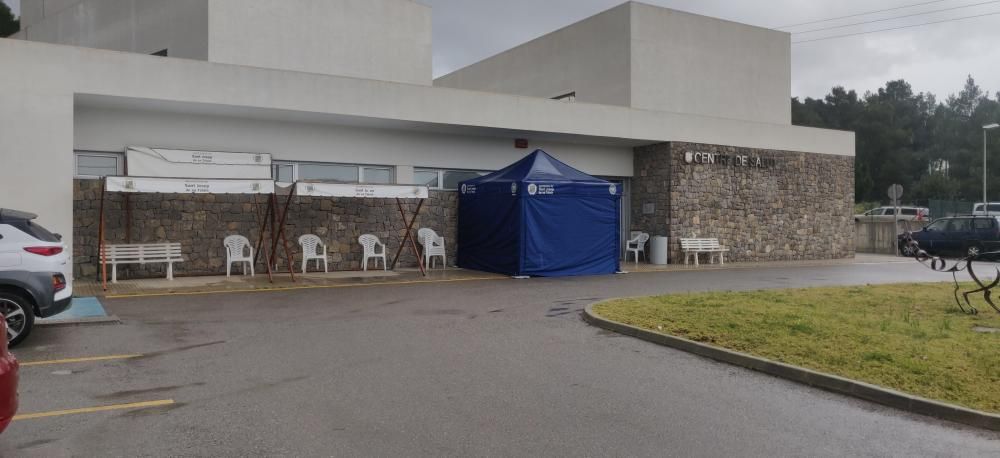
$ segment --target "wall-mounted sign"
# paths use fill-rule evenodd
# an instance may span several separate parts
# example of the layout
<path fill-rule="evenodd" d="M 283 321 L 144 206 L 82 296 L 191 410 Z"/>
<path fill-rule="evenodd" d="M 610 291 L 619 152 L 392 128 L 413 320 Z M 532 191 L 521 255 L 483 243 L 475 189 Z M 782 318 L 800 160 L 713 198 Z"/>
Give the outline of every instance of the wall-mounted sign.
<path fill-rule="evenodd" d="M 427 186 L 411 185 L 386 185 L 364 184 L 352 184 L 297 182 L 296 187 L 296 194 L 300 196 L 321 197 L 345 197 L 368 198 L 427 198 L 429 194 Z"/>
<path fill-rule="evenodd" d="M 693 152 L 689 151 L 685 152 L 684 159 L 685 164 L 693 164 L 716 165 L 753 168 L 773 168 L 776 164 L 776 160 L 772 158 L 767 158 L 751 155 L 732 155 L 719 153 L 703 152 Z"/>
<path fill-rule="evenodd" d="M 106 178 L 106 189 L 110 192 L 137 193 L 165 193 L 188 194 L 274 194 L 274 182 L 268 179 L 255 180 L 233 179 L 198 179 L 147 177 L 110 177 Z"/>
<path fill-rule="evenodd" d="M 200 178 L 207 179 L 224 178 L 247 179 L 272 179 L 271 161 L 270 154 L 199 151 L 136 147 L 127 147 L 126 154 L 128 172 L 129 176 L 180 178 Z"/>

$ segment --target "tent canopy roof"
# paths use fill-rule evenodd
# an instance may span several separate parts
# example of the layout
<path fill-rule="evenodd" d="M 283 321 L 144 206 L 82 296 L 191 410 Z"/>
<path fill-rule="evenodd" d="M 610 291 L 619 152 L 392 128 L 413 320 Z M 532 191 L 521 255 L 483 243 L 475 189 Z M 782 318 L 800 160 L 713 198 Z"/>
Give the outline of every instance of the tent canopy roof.
<path fill-rule="evenodd" d="M 526 182 L 565 182 L 590 183 L 606 185 L 610 182 L 593 177 L 573 168 L 550 155 L 543 150 L 539 149 L 517 162 L 503 169 L 485 176 L 467 181 L 468 184 L 476 184 Z"/>
<path fill-rule="evenodd" d="M 611 182 L 590 176 L 558 160 L 541 150 L 537 150 L 521 160 L 503 169 L 491 174 L 462 182 L 460 190 L 462 195 L 504 194 L 516 197 L 536 197 L 585 196 L 613 198 L 620 198 L 620 188 Z"/>

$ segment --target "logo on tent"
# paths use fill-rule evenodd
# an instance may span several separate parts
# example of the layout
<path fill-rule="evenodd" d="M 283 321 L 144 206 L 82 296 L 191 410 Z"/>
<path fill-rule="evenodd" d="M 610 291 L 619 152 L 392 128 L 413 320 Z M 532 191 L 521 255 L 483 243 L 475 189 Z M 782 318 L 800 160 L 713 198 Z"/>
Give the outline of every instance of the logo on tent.
<path fill-rule="evenodd" d="M 528 189 L 528 193 L 533 196 L 537 194 L 538 189 L 537 185 L 532 183 L 533 184 L 529 184 Z"/>
<path fill-rule="evenodd" d="M 617 187 L 615 184 L 611 184 L 609 190 L 611 195 L 616 195 L 617 193 Z"/>
<path fill-rule="evenodd" d="M 512 195 L 516 195 L 517 193 L 518 186 L 517 183 L 512 183 L 511 185 L 511 189 Z"/>
<path fill-rule="evenodd" d="M 466 184 L 462 184 L 461 187 L 461 192 L 462 194 L 466 194 L 467 192 L 467 186 Z"/>

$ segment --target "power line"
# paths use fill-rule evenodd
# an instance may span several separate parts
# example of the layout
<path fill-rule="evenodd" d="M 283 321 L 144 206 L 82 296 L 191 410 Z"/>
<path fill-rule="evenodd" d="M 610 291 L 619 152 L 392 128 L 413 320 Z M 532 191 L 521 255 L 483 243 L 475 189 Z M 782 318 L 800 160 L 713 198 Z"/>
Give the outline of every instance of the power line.
<path fill-rule="evenodd" d="M 806 40 L 792 42 L 792 44 L 799 44 L 847 37 L 861 35 L 877 33 L 916 27 L 943 23 L 976 18 L 989 16 L 1000 15 L 1000 11 L 996 12 L 949 19 L 896 27 L 884 29 L 846 34 Z"/>
<path fill-rule="evenodd" d="M 821 28 L 798 32 L 794 32 L 793 34 L 803 34 L 836 29 L 845 28 L 856 26 L 895 20 L 937 13 L 992 4 L 996 3 L 1000 3 L 1000 0 L 994 0 L 973 4 L 947 8 L 899 16 L 881 19 L 872 20 L 848 24 Z"/>
<path fill-rule="evenodd" d="M 866 12 L 831 18 L 800 23 L 777 27 L 774 29 L 783 29 L 812 24 L 850 18 L 891 11 L 943 2 L 949 0 L 935 0 L 920 3 L 912 4 L 896 7 L 873 11 Z"/>

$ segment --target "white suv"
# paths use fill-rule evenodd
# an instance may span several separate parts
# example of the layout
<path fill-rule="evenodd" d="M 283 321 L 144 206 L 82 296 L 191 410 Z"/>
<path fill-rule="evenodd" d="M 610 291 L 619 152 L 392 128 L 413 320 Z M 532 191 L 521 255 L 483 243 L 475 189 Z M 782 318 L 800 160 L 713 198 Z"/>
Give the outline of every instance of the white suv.
<path fill-rule="evenodd" d="M 35 316 L 43 318 L 53 316 L 66 310 L 70 305 L 72 298 L 71 270 L 72 266 L 70 253 L 58 234 L 54 234 L 33 221 L 38 215 L 9 209 L 0 209 L 0 310 L 8 325 L 8 342 L 14 346 L 28 336 L 33 325 Z"/>

